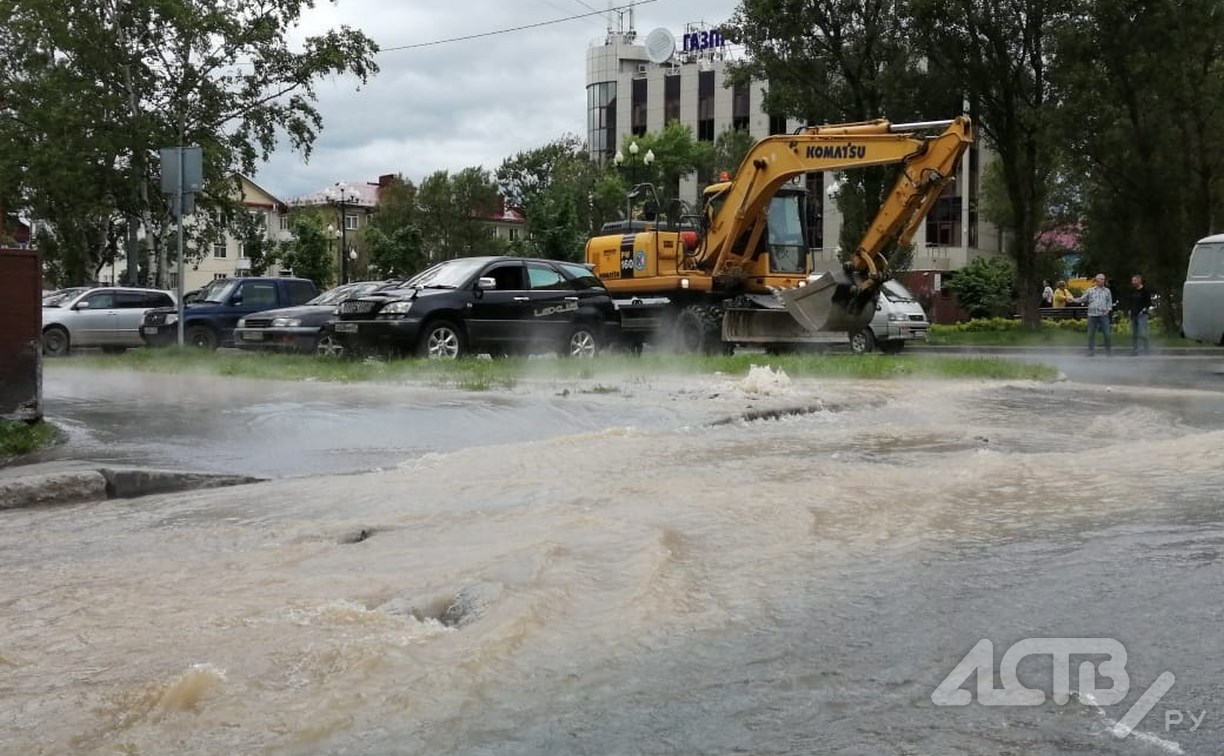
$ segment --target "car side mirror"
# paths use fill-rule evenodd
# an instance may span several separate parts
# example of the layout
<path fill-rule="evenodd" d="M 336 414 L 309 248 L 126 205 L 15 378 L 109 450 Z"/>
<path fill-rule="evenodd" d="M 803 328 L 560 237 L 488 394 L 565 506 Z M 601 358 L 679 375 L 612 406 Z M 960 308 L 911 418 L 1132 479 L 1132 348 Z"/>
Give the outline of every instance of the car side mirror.
<path fill-rule="evenodd" d="M 72 309 L 75 310 L 81 310 L 90 308 L 90 303 L 87 301 L 82 301 L 75 304 Z"/>
<path fill-rule="evenodd" d="M 496 278 L 491 277 L 482 277 L 478 279 L 477 286 L 477 290 L 493 290 L 497 288 Z"/>

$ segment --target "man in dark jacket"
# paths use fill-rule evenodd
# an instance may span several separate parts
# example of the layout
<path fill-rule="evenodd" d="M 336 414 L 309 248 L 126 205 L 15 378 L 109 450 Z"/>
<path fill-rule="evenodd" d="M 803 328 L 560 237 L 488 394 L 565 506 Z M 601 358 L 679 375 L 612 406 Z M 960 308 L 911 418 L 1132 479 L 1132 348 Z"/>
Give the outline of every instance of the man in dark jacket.
<path fill-rule="evenodd" d="M 1131 281 L 1130 304 L 1129 309 L 1132 338 L 1132 355 L 1145 354 L 1150 353 L 1149 328 L 1149 314 L 1152 303 L 1152 297 L 1150 292 L 1146 287 L 1141 276 L 1136 274 L 1132 276 Z"/>

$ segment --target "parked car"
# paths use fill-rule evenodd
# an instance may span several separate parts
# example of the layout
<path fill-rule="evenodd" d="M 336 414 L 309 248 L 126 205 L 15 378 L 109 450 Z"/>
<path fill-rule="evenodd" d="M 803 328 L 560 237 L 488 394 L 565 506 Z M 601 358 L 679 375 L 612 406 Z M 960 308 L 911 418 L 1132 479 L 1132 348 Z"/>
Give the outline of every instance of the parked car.
<path fill-rule="evenodd" d="M 241 277 L 213 282 L 196 301 L 184 305 L 184 340 L 186 344 L 209 350 L 232 345 L 234 329 L 239 319 L 250 314 L 276 308 L 303 304 L 319 294 L 316 285 L 308 279 L 285 277 Z M 178 315 L 176 308 L 163 308 L 147 312 L 140 329 L 140 338 L 150 346 L 167 346 L 177 343 Z"/>
<path fill-rule="evenodd" d="M 332 335 L 323 336 L 321 332 L 325 323 L 333 317 L 337 304 L 345 300 L 362 296 L 389 284 L 385 281 L 367 281 L 341 285 L 321 294 L 302 305 L 259 312 L 240 319 L 234 331 L 235 347 L 248 350 L 263 350 L 311 352 L 334 356 L 343 355 L 343 345 Z"/>
<path fill-rule="evenodd" d="M 336 317 L 324 327 L 324 335 L 334 335 L 348 351 L 378 351 L 438 358 L 454 358 L 478 352 L 498 356 L 551 350 L 567 356 L 590 356 L 619 339 L 619 320 L 610 294 L 585 264 L 519 257 L 470 257 L 441 262 L 402 284 L 338 304 Z"/>
<path fill-rule="evenodd" d="M 920 303 L 903 285 L 894 280 L 884 281 L 876 303 L 876 312 L 869 324 L 858 332 L 849 334 L 851 350 L 859 354 L 871 353 L 877 347 L 885 353 L 894 354 L 901 352 L 908 340 L 926 340 L 930 327 L 930 322 Z"/>
<path fill-rule="evenodd" d="M 119 287 L 78 287 L 62 290 L 44 298 L 42 310 L 42 350 L 47 356 L 64 356 L 77 347 L 99 347 L 108 352 L 121 352 L 130 347 L 142 346 L 140 330 L 145 314 L 153 308 L 175 307 L 175 299 L 171 292 L 154 289 Z"/>

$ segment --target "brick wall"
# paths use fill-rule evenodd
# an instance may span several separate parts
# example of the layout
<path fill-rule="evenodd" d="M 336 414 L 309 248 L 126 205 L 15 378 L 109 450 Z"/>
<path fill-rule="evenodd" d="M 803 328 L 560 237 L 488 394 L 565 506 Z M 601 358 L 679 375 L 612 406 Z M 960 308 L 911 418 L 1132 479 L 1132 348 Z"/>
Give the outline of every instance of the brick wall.
<path fill-rule="evenodd" d="M 36 420 L 42 418 L 41 353 L 41 296 L 42 288 L 41 261 L 38 251 L 0 248 L 0 416 L 7 419 Z"/>

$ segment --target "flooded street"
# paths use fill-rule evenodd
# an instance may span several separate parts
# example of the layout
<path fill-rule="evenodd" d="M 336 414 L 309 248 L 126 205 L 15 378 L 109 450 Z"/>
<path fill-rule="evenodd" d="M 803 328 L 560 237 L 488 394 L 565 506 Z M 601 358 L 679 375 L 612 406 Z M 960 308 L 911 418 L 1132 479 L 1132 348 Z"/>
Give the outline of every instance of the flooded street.
<path fill-rule="evenodd" d="M 103 454 L 188 465 L 200 412 L 176 415 L 176 402 L 215 408 L 202 436 L 232 440 L 233 452 L 204 454 L 208 465 L 281 479 L 248 486 L 82 506 L 5 512 L 0 519 L 0 751 L 7 753 L 539 754 L 1219 753 L 1224 740 L 1224 562 L 1224 392 L 1063 382 L 639 379 L 526 383 L 510 391 L 454 392 L 419 386 L 363 387 L 339 408 L 328 397 L 355 387 L 160 376 L 161 389 L 68 369 L 47 374 L 49 414 L 100 412 L 98 396 L 114 397 L 116 428 L 140 406 L 147 442 L 108 443 L 104 421 L 80 421 L 72 441 Z M 1027 638 L 1113 638 L 1125 647 L 1129 692 L 1121 702 L 1052 701 L 1053 659 L 1032 656 L 1019 665 L 1020 682 L 1048 694 L 1038 706 L 984 706 L 970 676 L 968 706 L 938 706 L 931 694 L 980 640 L 992 640 L 996 667 L 1008 646 Z M 1128 738 L 1111 731 L 1164 671 L 1177 678 Z M 373 472 L 310 476 L 283 449 L 322 472 Z M 183 390 L 186 381 L 212 381 L 212 394 Z"/>

